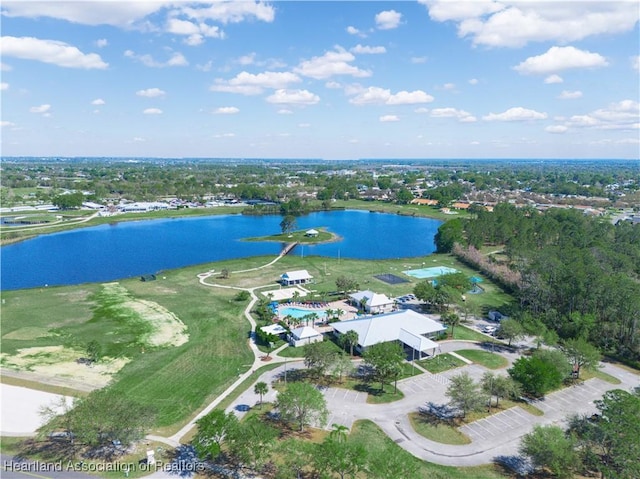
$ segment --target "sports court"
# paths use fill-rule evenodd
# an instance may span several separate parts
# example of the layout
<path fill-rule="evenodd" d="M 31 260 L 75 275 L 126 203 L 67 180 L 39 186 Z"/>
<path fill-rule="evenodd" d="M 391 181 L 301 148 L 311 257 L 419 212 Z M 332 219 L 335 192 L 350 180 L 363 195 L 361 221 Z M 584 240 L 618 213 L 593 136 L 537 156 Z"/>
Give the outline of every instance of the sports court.
<path fill-rule="evenodd" d="M 409 276 L 419 279 L 435 278 L 442 275 L 460 272 L 457 269 L 444 266 L 433 267 L 425 268 L 403 271 L 403 273 Z"/>
<path fill-rule="evenodd" d="M 380 280 L 389 284 L 398 284 L 410 282 L 406 279 L 395 275 L 390 273 L 383 273 L 385 274 L 374 275 L 375 278 Z"/>

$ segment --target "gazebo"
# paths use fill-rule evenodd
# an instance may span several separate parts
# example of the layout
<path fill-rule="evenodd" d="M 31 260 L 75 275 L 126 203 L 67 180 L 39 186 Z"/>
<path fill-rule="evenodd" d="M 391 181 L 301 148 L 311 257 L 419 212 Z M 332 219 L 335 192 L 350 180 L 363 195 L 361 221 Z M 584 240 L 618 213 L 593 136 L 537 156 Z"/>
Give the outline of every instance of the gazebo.
<path fill-rule="evenodd" d="M 310 229 L 305 232 L 305 236 L 308 237 L 316 237 L 319 235 L 319 231 L 315 229 Z"/>

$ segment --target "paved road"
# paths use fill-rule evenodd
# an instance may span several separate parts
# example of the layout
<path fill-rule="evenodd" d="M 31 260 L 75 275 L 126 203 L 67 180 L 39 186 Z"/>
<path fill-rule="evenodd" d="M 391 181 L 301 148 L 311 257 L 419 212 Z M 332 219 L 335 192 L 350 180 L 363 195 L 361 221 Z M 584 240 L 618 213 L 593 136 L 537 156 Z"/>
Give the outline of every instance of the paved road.
<path fill-rule="evenodd" d="M 603 370 L 621 380 L 621 385 L 614 385 L 596 378 L 551 394 L 533 404 L 544 412 L 544 416 L 534 416 L 518 406 L 464 426 L 460 429 L 472 440 L 471 444 L 459 446 L 444 444 L 428 440 L 415 432 L 408 419 L 408 412 L 417 411 L 429 402 L 443 406 L 448 400 L 445 394 L 449 378 L 464 371 L 477 381 L 487 371 L 484 367 L 472 364 L 438 374 L 425 373 L 398 382 L 398 388 L 406 395 L 402 400 L 382 405 L 367 404 L 365 394 L 332 387 L 323 390 L 330 413 L 328 427 L 335 423 L 351 427 L 356 420 L 365 419 L 374 421 L 397 444 L 421 459 L 443 465 L 470 466 L 491 463 L 496 456 L 516 456 L 521 437 L 532 429 L 535 424 L 563 424 L 567 416 L 576 413 L 589 414 L 595 411 L 594 401 L 602 397 L 605 391 L 618 388 L 628 390 L 640 384 L 640 376 L 608 364 L 603 364 Z M 227 409 L 240 416 L 244 413 L 235 409 L 238 404 L 254 406 L 260 400 L 251 387 Z M 463 349 L 482 349 L 481 345 L 460 341 L 453 341 L 442 344 L 442 353 Z M 284 375 L 284 365 L 263 375 L 259 380 L 269 384 Z M 501 351 L 502 355 L 512 363 L 518 356 L 515 352 Z M 268 402 L 275 400 L 277 394 L 272 389 L 263 399 Z M 288 371 L 303 366 L 299 363 L 287 365 Z M 506 370 L 499 371 L 506 375 Z"/>

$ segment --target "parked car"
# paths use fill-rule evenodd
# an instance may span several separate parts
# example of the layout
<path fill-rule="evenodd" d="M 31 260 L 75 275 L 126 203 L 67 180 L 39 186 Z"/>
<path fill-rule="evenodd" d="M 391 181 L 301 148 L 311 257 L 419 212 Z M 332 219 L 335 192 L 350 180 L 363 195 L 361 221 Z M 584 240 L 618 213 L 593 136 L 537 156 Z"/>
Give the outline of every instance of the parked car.
<path fill-rule="evenodd" d="M 497 330 L 497 328 L 493 326 L 485 326 L 482 330 L 483 333 L 489 334 L 493 335 Z"/>

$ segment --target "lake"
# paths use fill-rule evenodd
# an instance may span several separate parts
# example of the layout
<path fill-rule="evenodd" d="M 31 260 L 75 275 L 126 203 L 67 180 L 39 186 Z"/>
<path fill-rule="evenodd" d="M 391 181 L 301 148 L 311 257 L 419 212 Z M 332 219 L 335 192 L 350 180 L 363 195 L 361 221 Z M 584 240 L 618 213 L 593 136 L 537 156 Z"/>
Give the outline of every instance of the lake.
<path fill-rule="evenodd" d="M 265 236 L 280 233 L 281 216 L 216 215 L 212 216 L 122 222 L 44 235 L 0 248 L 1 261 L 0 268 L 2 290 L 108 281 L 154 273 L 165 270 L 228 259 L 261 255 L 277 255 L 283 248 L 282 243 L 241 241 L 245 238 Z M 386 259 L 429 255 L 435 251 L 434 237 L 441 220 L 353 210 L 340 211 L 311 213 L 296 219 L 298 229 L 324 227 L 342 238 L 340 242 L 299 246 L 289 254 L 364 259 Z"/>

